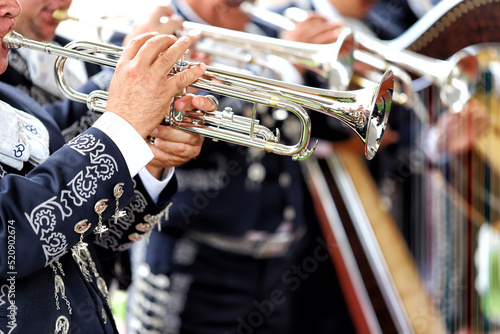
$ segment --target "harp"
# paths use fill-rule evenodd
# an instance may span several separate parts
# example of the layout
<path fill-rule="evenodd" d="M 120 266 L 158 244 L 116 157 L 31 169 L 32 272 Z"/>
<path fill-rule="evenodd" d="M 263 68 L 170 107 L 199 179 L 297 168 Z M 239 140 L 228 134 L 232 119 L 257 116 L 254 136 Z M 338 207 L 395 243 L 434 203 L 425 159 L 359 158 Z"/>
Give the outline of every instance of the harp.
<path fill-rule="evenodd" d="M 500 37 L 497 33 L 500 16 L 500 4 L 495 1 L 463 1 L 453 0 L 442 2 L 400 38 L 390 41 L 392 47 L 406 49 L 439 59 L 446 59 L 461 49 L 476 45 L 471 51 L 475 52 L 480 62 L 481 79 L 476 88 L 475 99 L 488 112 L 490 119 L 488 131 L 479 135 L 472 145 L 461 153 L 446 157 L 444 163 L 434 164 L 419 161 L 419 171 L 405 170 L 392 178 L 395 183 L 413 173 L 413 193 L 409 197 L 412 221 L 408 222 L 390 213 L 367 168 L 367 164 L 359 155 L 336 148 L 334 154 L 307 160 L 303 164 L 325 239 L 330 243 L 331 256 L 339 277 L 358 333 L 484 333 L 497 332 L 500 328 L 500 275 L 498 235 L 500 180 L 500 131 L 499 101 L 494 78 L 499 61 L 497 42 Z M 436 120 L 442 111 L 434 89 L 430 87 L 420 93 L 429 113 L 429 120 Z"/>
<path fill-rule="evenodd" d="M 389 212 L 384 209 L 375 184 L 365 164 L 358 154 L 345 150 L 319 159 L 311 158 L 303 162 L 304 170 L 315 205 L 317 215 L 345 296 L 357 333 L 446 333 L 443 320 L 433 305 L 423 284 L 415 262 L 396 225 Z"/>

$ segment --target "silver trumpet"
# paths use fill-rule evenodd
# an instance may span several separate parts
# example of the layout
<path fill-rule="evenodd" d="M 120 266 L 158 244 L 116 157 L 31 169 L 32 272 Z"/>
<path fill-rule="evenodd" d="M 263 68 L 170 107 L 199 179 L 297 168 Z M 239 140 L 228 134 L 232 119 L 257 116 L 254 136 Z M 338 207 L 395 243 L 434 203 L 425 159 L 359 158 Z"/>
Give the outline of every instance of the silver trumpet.
<path fill-rule="evenodd" d="M 355 36 L 362 48 L 372 54 L 382 58 L 389 64 L 395 65 L 409 72 L 420 76 L 426 79 L 433 84 L 439 89 L 439 96 L 442 104 L 447 107 L 453 112 L 460 112 L 468 102 L 473 95 L 474 83 L 477 82 L 478 68 L 478 62 L 476 58 L 464 50 L 459 51 L 447 60 L 436 59 L 406 50 L 395 50 L 384 42 L 364 34 L 357 32 Z M 354 58 L 362 59 L 363 50 L 356 50 L 354 53 Z M 413 90 L 417 91 L 426 86 L 419 87 L 413 82 Z M 360 55 L 356 55 L 359 51 Z"/>
<path fill-rule="evenodd" d="M 327 82 L 329 88 L 339 90 L 345 90 L 348 86 L 353 72 L 352 67 L 354 60 L 353 54 L 354 50 L 354 38 L 350 29 L 345 29 L 340 35 L 336 42 L 328 44 L 314 44 L 288 41 L 280 39 L 206 25 L 185 21 L 183 24 L 183 32 L 191 36 L 196 36 L 201 39 L 212 41 L 216 45 L 226 45 L 238 48 L 242 54 L 251 56 L 251 58 L 264 58 L 268 55 L 274 55 L 287 60 L 292 63 L 308 69 L 316 73 Z M 196 50 L 196 43 L 194 46 Z"/>
<path fill-rule="evenodd" d="M 393 75 L 391 71 L 387 71 L 378 85 L 360 90 L 346 92 L 311 88 L 256 76 L 230 72 L 207 66 L 205 74 L 190 86 L 212 93 L 277 108 L 284 109 L 294 114 L 301 122 L 300 140 L 294 145 L 285 145 L 280 142 L 279 131 L 273 132 L 260 124 L 256 117 L 255 107 L 251 118 L 235 115 L 231 109 L 212 112 L 197 111 L 195 116 L 177 111 L 173 108 L 166 116 L 166 121 L 174 127 L 206 136 L 216 140 L 221 140 L 282 155 L 289 155 L 295 160 L 304 160 L 315 150 L 307 147 L 310 140 L 310 118 L 304 108 L 318 111 L 338 119 L 355 131 L 365 145 L 365 155 L 367 159 L 372 159 L 376 153 L 382 139 L 389 115 L 392 101 Z M 60 47 L 27 39 L 12 30 L 2 38 L 2 47 L 10 49 L 24 47 L 58 56 L 55 65 L 57 84 L 67 98 L 87 105 L 90 110 L 104 113 L 108 96 L 108 92 L 97 90 L 87 95 L 77 91 L 67 85 L 64 78 L 64 64 L 68 57 L 108 67 L 115 68 L 124 49 L 115 46 L 89 42 L 72 42 L 64 47 Z M 190 67 L 193 63 L 180 61 L 175 65 L 170 74 L 178 73 Z"/>
<path fill-rule="evenodd" d="M 395 48 L 389 43 L 360 32 L 355 31 L 354 36 L 357 47 L 353 53 L 354 59 L 377 69 L 386 70 L 394 66 L 424 78 L 439 88 L 440 102 L 455 112 L 460 112 L 472 96 L 473 85 L 477 79 L 478 62 L 475 57 L 463 50 L 458 52 L 447 60 L 439 60 L 406 50 L 400 50 Z M 257 6 L 249 2 L 244 2 L 240 7 L 246 13 L 265 21 L 283 30 L 293 30 L 296 22 L 302 21 L 307 15 L 307 11 L 296 7 L 288 8 L 283 15 L 271 11 L 265 8 Z M 400 78 L 401 86 L 405 91 L 403 93 L 408 94 L 410 90 L 406 78 Z M 417 91 L 422 88 L 412 84 L 412 90 Z M 377 58 L 384 61 L 385 65 L 381 66 Z"/>
<path fill-rule="evenodd" d="M 327 82 L 329 89 L 344 90 L 348 87 L 352 73 L 354 45 L 354 38 L 351 31 L 346 28 L 335 43 L 327 44 L 315 44 L 287 41 L 276 38 L 269 37 L 191 22 L 183 21 L 182 29 L 175 34 L 186 35 L 211 43 L 212 47 L 206 47 L 207 43 L 199 42 L 191 46 L 195 50 L 200 46 L 202 52 L 210 53 L 219 53 L 220 47 L 227 46 L 232 52 L 225 52 L 224 58 L 255 64 L 266 68 L 266 55 L 274 55 L 285 59 L 292 63 L 308 69 L 316 73 Z M 68 20 L 80 20 L 67 14 L 67 10 L 56 10 L 53 14 L 54 19 L 59 21 Z M 86 22 L 99 28 L 110 24 L 104 19 L 88 20 Z M 118 25 L 114 28 L 114 32 L 125 33 L 130 31 L 132 20 L 126 26 Z"/>

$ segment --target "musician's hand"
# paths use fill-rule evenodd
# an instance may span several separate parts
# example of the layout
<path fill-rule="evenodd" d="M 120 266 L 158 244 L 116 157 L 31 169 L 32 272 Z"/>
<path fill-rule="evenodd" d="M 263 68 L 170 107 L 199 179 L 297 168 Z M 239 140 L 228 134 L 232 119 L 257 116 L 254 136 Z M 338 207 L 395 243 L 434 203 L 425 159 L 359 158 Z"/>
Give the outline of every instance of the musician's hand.
<path fill-rule="evenodd" d="M 151 134 L 154 138 L 154 144 L 149 145 L 155 156 L 153 160 L 146 166 L 151 174 L 156 177 L 159 177 L 165 167 L 174 167 L 182 164 L 197 156 L 200 152 L 204 137 L 200 135 L 178 129 L 174 127 L 165 125 L 158 125 Z M 176 100 L 175 105 L 176 110 L 181 111 L 203 110 L 204 111 L 214 111 L 217 107 L 213 100 L 203 96 L 195 96 L 190 93 Z"/>
<path fill-rule="evenodd" d="M 340 35 L 341 29 L 344 25 L 343 21 L 334 22 L 336 23 L 329 22 L 327 18 L 319 14 L 310 12 L 305 20 L 295 23 L 295 29 L 290 31 L 283 31 L 280 38 L 287 40 L 307 43 L 322 44 L 334 43 Z"/>
<path fill-rule="evenodd" d="M 212 61 L 212 58 L 210 54 L 202 52 L 196 51 L 194 47 L 191 47 L 190 50 L 188 57 L 188 61 L 193 62 L 202 62 L 202 63 L 210 65 Z M 201 90 L 196 88 L 190 86 L 190 87 L 187 88 L 187 92 L 193 94 L 198 94 Z M 193 45 L 197 42 L 198 37 L 197 36 L 193 36 L 189 35 Z"/>
<path fill-rule="evenodd" d="M 139 36 L 131 41 L 124 50 L 116 68 L 110 87 L 106 111 L 116 113 L 132 125 L 142 137 L 146 138 L 157 125 L 162 121 L 169 110 L 172 99 L 179 92 L 203 75 L 206 68 L 204 64 L 193 66 L 182 72 L 174 75 L 170 75 L 171 70 L 174 65 L 184 54 L 190 44 L 189 38 L 185 37 L 177 38 L 173 36 L 148 33 Z"/>
<path fill-rule="evenodd" d="M 161 34 L 174 34 L 176 30 L 180 29 L 182 27 L 183 19 L 177 15 L 173 15 L 173 10 L 168 6 L 157 6 L 151 14 L 151 15 L 135 21 L 131 31 L 124 37 L 123 45 L 127 45 L 131 39 L 144 33 L 151 32 L 157 32 Z"/>
<path fill-rule="evenodd" d="M 329 22 L 327 18 L 311 11 L 304 20 L 299 22 L 295 22 L 295 29 L 290 31 L 283 31 L 280 37 L 285 40 L 307 43 L 322 44 L 332 43 L 337 40 L 341 31 L 339 28 L 343 26 L 343 22 L 339 22 L 333 23 Z M 304 74 L 307 70 L 302 66 L 295 66 L 299 73 Z"/>
<path fill-rule="evenodd" d="M 488 127 L 489 119 L 489 115 L 486 109 L 480 105 L 477 101 L 472 99 L 466 105 L 463 110 L 457 113 L 448 112 L 440 117 L 437 124 L 438 134 L 438 151 L 441 153 L 447 152 L 451 154 L 459 154 L 471 149 L 472 145 L 485 133 Z"/>

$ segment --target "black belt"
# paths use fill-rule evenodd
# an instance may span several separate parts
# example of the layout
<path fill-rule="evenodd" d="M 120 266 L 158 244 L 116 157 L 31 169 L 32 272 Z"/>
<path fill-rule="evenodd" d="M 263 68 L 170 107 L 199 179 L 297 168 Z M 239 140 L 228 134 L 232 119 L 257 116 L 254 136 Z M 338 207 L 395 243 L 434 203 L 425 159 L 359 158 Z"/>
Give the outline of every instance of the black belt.
<path fill-rule="evenodd" d="M 301 238 L 304 233 L 304 229 L 300 228 L 295 231 L 279 232 L 273 233 L 258 231 L 251 231 L 242 237 L 234 237 L 210 233 L 205 233 L 194 231 L 188 231 L 185 236 L 196 241 L 227 252 L 251 256 L 255 258 L 270 258 L 283 256 L 290 248 L 293 243 Z"/>

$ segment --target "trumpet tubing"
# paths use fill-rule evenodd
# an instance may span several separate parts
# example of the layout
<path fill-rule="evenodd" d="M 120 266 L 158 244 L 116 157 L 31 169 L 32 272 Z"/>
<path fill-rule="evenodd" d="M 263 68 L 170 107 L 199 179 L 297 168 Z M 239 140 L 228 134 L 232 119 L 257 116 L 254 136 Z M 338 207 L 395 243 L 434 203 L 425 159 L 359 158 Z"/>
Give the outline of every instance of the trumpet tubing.
<path fill-rule="evenodd" d="M 176 34 L 186 34 L 191 37 L 195 36 L 207 40 L 212 41 L 215 46 L 227 46 L 232 52 L 225 52 L 226 59 L 247 59 L 252 62 L 265 66 L 266 62 L 264 58 L 268 55 L 274 55 L 285 59 L 294 64 L 308 69 L 316 73 L 327 82 L 329 89 L 344 90 L 348 87 L 352 73 L 354 45 L 354 39 L 352 33 L 349 29 L 345 29 L 334 44 L 313 44 L 290 41 L 244 32 L 231 30 L 193 22 L 185 21 L 181 30 Z M 79 19 L 69 16 L 65 10 L 56 10 L 53 14 L 54 19 L 61 21 L 68 19 L 78 20 Z M 105 19 L 86 21 L 100 28 L 107 23 Z M 114 28 L 116 32 L 130 31 L 130 25 L 126 27 L 121 26 Z M 238 47 L 243 54 L 233 55 L 235 47 Z M 205 48 L 200 51 L 211 53 L 210 49 Z M 193 44 L 192 49 L 197 49 L 197 43 Z M 217 48 L 213 47 L 214 52 L 218 52 Z"/>
<path fill-rule="evenodd" d="M 320 89 L 286 83 L 281 81 L 229 71 L 208 66 L 205 74 L 190 86 L 212 93 L 272 107 L 284 109 L 294 114 L 302 124 L 299 142 L 294 145 L 285 145 L 279 142 L 279 132 L 275 135 L 268 129 L 260 125 L 256 119 L 256 109 L 250 119 L 234 115 L 231 110 L 208 112 L 198 111 L 195 117 L 172 109 L 165 118 L 170 124 L 182 130 L 194 132 L 218 140 L 222 140 L 245 146 L 258 148 L 273 153 L 292 156 L 294 160 L 304 160 L 315 150 L 308 148 L 310 137 L 310 118 L 305 108 L 321 112 L 339 120 L 355 131 L 365 145 L 365 157 L 372 160 L 377 151 L 386 127 L 391 107 L 394 79 L 391 71 L 387 71 L 378 85 L 355 91 L 339 91 Z M 2 37 L 3 48 L 17 48 L 24 47 L 57 55 L 55 69 L 58 86 L 66 97 L 77 102 L 85 103 L 93 111 L 104 112 L 108 96 L 107 92 L 97 90 L 87 95 L 79 92 L 67 85 L 64 78 L 64 65 L 67 57 L 115 68 L 124 49 L 115 46 L 86 42 L 73 42 L 63 47 L 59 47 L 26 39 L 19 34 L 12 31 Z M 190 67 L 192 63 L 180 61 L 172 68 L 171 75 L 184 71 Z"/>

